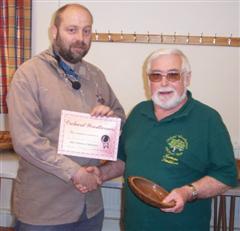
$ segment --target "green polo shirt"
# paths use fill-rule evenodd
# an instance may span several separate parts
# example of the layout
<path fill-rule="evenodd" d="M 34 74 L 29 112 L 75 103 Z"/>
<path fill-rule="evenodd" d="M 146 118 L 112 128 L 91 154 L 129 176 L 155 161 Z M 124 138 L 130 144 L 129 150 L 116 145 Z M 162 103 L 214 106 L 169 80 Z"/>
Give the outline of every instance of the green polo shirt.
<path fill-rule="evenodd" d="M 227 185 L 234 186 L 237 184 L 237 173 L 232 145 L 230 139 L 228 132 L 220 116 L 215 110 L 192 98 L 191 93 L 188 91 L 188 100 L 184 106 L 177 112 L 160 121 L 157 120 L 154 114 L 153 105 L 152 101 L 146 101 L 137 105 L 130 114 L 124 126 L 119 145 L 119 151 L 118 158 L 125 161 L 125 182 L 127 182 L 127 177 L 135 175 L 145 177 L 159 184 L 169 191 L 175 188 L 191 183 L 207 175 L 213 177 Z M 125 183 L 124 192 L 124 217 L 125 231 L 209 231 L 211 212 L 211 199 L 200 199 L 186 204 L 184 210 L 180 213 L 166 213 L 157 208 L 151 207 L 143 202 L 133 194 L 126 183 Z"/>

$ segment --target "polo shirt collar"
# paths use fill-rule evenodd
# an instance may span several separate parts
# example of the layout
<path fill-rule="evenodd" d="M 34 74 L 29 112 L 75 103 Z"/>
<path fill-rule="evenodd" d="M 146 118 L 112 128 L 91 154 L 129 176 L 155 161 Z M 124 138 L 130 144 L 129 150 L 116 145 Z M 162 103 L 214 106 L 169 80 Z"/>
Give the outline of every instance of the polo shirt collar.
<path fill-rule="evenodd" d="M 158 122 L 160 122 L 167 121 L 165 122 L 169 121 L 183 117 L 187 116 L 190 112 L 193 106 L 193 101 L 192 94 L 188 89 L 187 92 L 187 100 L 186 102 L 179 110 L 163 119 Z M 154 113 L 154 105 L 152 100 L 149 100 L 145 107 L 142 108 L 141 113 L 145 116 L 152 120 L 156 120 L 156 117 Z"/>

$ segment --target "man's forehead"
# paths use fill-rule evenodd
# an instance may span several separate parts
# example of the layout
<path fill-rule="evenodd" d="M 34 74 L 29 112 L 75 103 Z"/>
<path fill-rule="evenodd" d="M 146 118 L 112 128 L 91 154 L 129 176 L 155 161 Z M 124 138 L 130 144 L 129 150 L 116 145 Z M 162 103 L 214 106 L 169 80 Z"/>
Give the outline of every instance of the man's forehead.
<path fill-rule="evenodd" d="M 80 7 L 74 6 L 70 6 L 61 13 L 60 17 L 62 22 L 81 21 L 91 24 L 92 24 L 92 18 L 88 11 L 85 9 L 79 6 Z"/>
<path fill-rule="evenodd" d="M 152 61 L 152 65 L 164 65 L 173 66 L 173 67 L 181 65 L 182 61 L 179 55 L 172 54 L 168 54 L 166 55 L 162 55 L 158 57 Z"/>

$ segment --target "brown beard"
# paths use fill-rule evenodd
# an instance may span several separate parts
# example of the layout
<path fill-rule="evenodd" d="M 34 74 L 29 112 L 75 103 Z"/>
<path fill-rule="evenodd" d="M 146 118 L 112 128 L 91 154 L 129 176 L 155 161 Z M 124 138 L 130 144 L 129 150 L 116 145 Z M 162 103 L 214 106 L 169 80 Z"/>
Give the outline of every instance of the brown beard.
<path fill-rule="evenodd" d="M 64 46 L 64 42 L 58 32 L 57 35 L 53 45 L 54 45 L 54 49 L 58 52 L 63 59 L 70 63 L 74 63 L 73 64 L 80 62 L 85 55 L 87 54 L 90 47 L 90 45 L 88 46 L 85 42 L 81 41 L 77 41 L 69 46 L 69 48 L 67 48 Z M 71 50 L 71 48 L 76 48 L 80 48 L 82 51 L 76 55 Z"/>

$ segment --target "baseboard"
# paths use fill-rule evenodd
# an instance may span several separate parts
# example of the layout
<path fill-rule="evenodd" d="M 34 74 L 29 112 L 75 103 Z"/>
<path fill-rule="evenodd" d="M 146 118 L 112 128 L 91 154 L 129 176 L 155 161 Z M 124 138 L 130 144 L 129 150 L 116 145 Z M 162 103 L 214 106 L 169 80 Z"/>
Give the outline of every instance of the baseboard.
<path fill-rule="evenodd" d="M 10 210 L 4 209 L 1 208 L 0 211 L 0 227 L 13 227 L 15 219 L 13 215 L 12 215 Z"/>
<path fill-rule="evenodd" d="M 0 231 L 14 231 L 14 228 L 2 227 L 0 225 Z"/>

